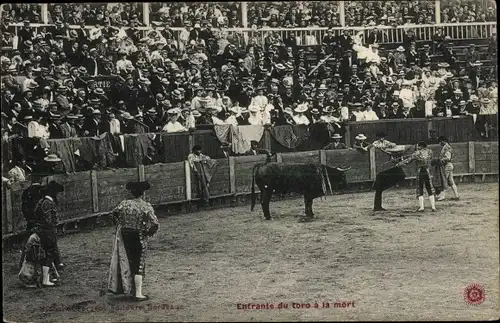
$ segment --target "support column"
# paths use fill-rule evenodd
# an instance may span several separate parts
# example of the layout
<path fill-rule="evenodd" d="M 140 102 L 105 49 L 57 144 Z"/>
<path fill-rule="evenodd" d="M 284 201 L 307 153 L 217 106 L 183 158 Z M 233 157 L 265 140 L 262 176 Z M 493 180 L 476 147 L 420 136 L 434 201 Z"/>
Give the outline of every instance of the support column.
<path fill-rule="evenodd" d="M 48 24 L 48 4 L 46 3 L 40 5 L 41 7 L 41 13 L 42 23 L 44 24 Z"/>
<path fill-rule="evenodd" d="M 247 6 L 247 2 L 241 2 L 241 14 L 242 20 L 241 20 L 243 28 L 248 28 L 248 22 L 247 11 L 248 13 Z"/>
<path fill-rule="evenodd" d="M 149 4 L 150 3 L 146 2 L 144 3 L 143 4 L 143 22 L 145 26 L 149 27 L 150 25 L 150 19 Z"/>
<path fill-rule="evenodd" d="M 340 22 L 341 26 L 345 26 L 345 5 L 344 1 L 338 1 L 339 12 Z M 435 0 L 437 1 L 439 0 Z"/>
<path fill-rule="evenodd" d="M 439 0 L 435 0 L 435 20 L 436 24 L 440 24 L 441 22 L 441 6 L 440 8 L 441 1 Z"/>

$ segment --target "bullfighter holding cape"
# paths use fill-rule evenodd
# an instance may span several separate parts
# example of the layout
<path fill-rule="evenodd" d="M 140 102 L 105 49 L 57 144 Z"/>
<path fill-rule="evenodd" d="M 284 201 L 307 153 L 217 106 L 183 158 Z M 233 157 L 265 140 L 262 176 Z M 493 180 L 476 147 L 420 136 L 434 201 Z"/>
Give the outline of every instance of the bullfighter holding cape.
<path fill-rule="evenodd" d="M 143 192 L 150 188 L 149 182 L 130 182 L 125 186 L 133 194 L 133 199 L 124 200 L 113 210 L 112 215 L 117 226 L 114 241 L 109 275 L 108 290 L 116 294 L 128 294 L 135 291 L 135 301 L 143 301 L 149 299 L 148 295 L 143 295 L 142 290 L 143 278 L 145 274 L 145 257 L 148 240 L 158 231 L 159 223 L 151 204 L 142 199 Z"/>
<path fill-rule="evenodd" d="M 452 188 L 454 195 L 453 199 L 458 200 L 459 198 L 458 190 L 453 177 L 453 166 L 452 162 L 453 156 L 453 150 L 451 146 L 446 138 L 440 135 L 439 140 L 441 146 L 442 146 L 439 157 L 433 159 L 431 162 L 432 169 L 434 174 L 432 183 L 435 189 L 435 193 L 439 202 L 445 199 L 445 192 L 448 187 Z"/>

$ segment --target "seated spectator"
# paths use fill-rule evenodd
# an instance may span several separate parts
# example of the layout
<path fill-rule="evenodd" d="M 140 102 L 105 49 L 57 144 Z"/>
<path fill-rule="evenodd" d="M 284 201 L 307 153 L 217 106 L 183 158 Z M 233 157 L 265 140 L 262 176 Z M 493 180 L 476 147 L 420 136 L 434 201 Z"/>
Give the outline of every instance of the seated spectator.
<path fill-rule="evenodd" d="M 251 142 L 251 148 L 243 154 L 247 156 L 252 155 L 266 154 L 266 155 L 270 156 L 271 154 L 268 150 L 260 148 L 258 148 L 259 143 L 257 141 L 253 140 Z"/>
<path fill-rule="evenodd" d="M 363 134 L 359 134 L 355 137 L 355 141 L 353 145 L 353 148 L 358 150 L 359 151 L 366 152 L 368 149 L 369 144 L 366 141 L 367 137 Z"/>
<path fill-rule="evenodd" d="M 344 149 L 348 148 L 347 147 L 343 142 L 341 142 L 342 137 L 340 134 L 336 133 L 331 137 L 332 141 L 332 142 L 327 145 L 322 149 L 325 150 Z"/>
<path fill-rule="evenodd" d="M 182 112 L 175 108 L 167 111 L 168 120 L 167 124 L 163 127 L 163 131 L 167 132 L 168 133 L 179 132 L 183 132 L 188 130 L 189 129 L 185 127 L 178 121 L 179 115 Z"/>

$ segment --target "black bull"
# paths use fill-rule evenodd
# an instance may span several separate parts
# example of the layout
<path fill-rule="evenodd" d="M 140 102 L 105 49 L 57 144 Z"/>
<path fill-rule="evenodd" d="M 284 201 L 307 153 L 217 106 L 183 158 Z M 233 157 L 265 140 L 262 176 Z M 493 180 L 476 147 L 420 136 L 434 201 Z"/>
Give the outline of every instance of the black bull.
<path fill-rule="evenodd" d="M 267 220 L 271 219 L 269 207 L 270 202 L 273 192 L 278 194 L 289 193 L 298 193 L 304 195 L 305 209 L 305 215 L 310 218 L 313 217 L 312 204 L 314 198 L 324 196 L 328 187 L 328 180 L 331 183 L 332 189 L 344 189 L 347 184 L 345 172 L 349 169 L 336 168 L 317 164 L 312 164 L 292 163 L 288 164 L 274 163 L 267 163 L 265 164 L 258 164 L 254 166 L 252 173 L 251 209 L 253 212 L 256 202 L 255 183 L 260 190 L 260 200 L 264 215 Z M 327 180 L 325 175 L 325 169 L 328 174 Z"/>

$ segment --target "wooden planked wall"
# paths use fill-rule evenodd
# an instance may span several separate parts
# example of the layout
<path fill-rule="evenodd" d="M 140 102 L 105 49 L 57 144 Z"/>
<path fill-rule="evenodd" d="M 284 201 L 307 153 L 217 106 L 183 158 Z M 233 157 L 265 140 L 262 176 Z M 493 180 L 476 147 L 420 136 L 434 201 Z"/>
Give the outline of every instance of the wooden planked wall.
<path fill-rule="evenodd" d="M 198 192 L 187 161 L 166 164 L 159 164 L 128 169 L 83 172 L 69 175 L 59 175 L 47 178 L 47 181 L 52 179 L 64 184 L 65 190 L 59 197 L 59 211 L 62 222 L 69 222 L 89 217 L 99 213 L 109 212 L 124 199 L 128 198 L 129 194 L 125 187 L 128 181 L 148 180 L 153 188 L 146 192 L 146 200 L 156 205 L 187 202 L 198 198 Z M 372 182 L 375 178 L 376 173 L 387 168 L 388 156 L 374 150 L 363 154 L 356 150 L 342 149 L 344 150 L 314 151 L 291 153 L 277 153 L 272 160 L 281 163 L 322 163 L 327 165 L 344 167 L 353 166 L 347 174 L 348 183 Z M 210 185 L 211 197 L 248 194 L 251 190 L 253 165 L 266 162 L 266 155 L 244 156 L 217 160 L 218 164 Z M 454 149 L 454 174 L 461 176 L 471 174 L 498 174 L 498 142 L 466 142 L 451 144 Z M 24 230 L 25 223 L 21 210 L 21 196 L 24 189 L 29 186 L 29 182 L 13 183 L 11 189 L 2 189 L 2 235 L 7 236 Z M 404 169 L 408 177 L 415 176 L 415 167 L 409 166 Z M 438 145 L 430 145 L 436 157 L 442 148 Z"/>
<path fill-rule="evenodd" d="M 350 122 L 348 126 L 351 147 L 354 143 L 356 135 L 362 133 L 371 141 L 376 139 L 376 133 L 381 131 L 385 133 L 388 140 L 402 144 L 415 144 L 419 141 L 429 139 L 429 130 L 435 130 L 438 136 L 446 136 L 451 143 L 465 142 L 478 140 L 478 134 L 471 115 L 467 117 L 462 116 L 457 118 L 435 117 L 427 119 L 420 118 L 416 119 L 405 119 L 395 120 L 391 119 L 372 121 Z"/>
<path fill-rule="evenodd" d="M 182 201 L 186 200 L 186 194 L 185 190 L 186 186 L 185 177 L 185 169 L 184 162 L 178 162 L 174 163 L 149 165 L 144 167 L 145 179 L 154 189 L 146 191 L 146 200 L 154 205 L 159 205 L 176 201 Z"/>

